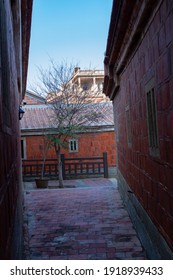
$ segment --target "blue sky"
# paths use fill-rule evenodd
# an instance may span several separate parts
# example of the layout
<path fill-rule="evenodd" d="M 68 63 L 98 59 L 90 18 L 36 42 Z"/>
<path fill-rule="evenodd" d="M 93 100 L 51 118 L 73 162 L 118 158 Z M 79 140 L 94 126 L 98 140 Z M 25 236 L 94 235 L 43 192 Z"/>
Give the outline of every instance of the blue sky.
<path fill-rule="evenodd" d="M 75 64 L 77 63 L 82 69 L 92 68 L 97 69 L 103 69 L 103 65 L 104 53 L 106 48 L 106 44 L 111 13 L 112 4 L 112 0 L 34 0 L 32 20 L 29 63 L 28 76 L 28 85 L 33 83 L 38 75 L 37 66 L 47 67 L 49 63 L 50 57 L 57 62 L 59 61 L 66 60 Z"/>

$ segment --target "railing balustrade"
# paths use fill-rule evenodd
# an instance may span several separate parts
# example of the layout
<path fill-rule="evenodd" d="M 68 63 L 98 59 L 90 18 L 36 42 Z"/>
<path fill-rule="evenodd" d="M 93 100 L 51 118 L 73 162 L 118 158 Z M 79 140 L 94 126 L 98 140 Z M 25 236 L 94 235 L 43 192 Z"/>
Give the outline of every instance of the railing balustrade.
<path fill-rule="evenodd" d="M 106 178 L 108 178 L 108 170 L 107 157 L 107 153 L 105 152 L 102 157 L 92 157 L 70 158 L 65 158 L 63 154 L 61 155 L 62 167 L 63 175 L 63 179 L 75 178 L 101 175 L 105 177 Z M 23 160 L 22 163 L 22 170 L 24 179 L 31 177 L 35 177 L 36 178 L 41 176 L 42 168 L 42 160 L 40 159 L 36 159 L 32 160 Z M 58 176 L 58 163 L 57 159 L 48 159 L 45 161 L 44 170 L 44 177 L 48 177 L 49 178 Z"/>

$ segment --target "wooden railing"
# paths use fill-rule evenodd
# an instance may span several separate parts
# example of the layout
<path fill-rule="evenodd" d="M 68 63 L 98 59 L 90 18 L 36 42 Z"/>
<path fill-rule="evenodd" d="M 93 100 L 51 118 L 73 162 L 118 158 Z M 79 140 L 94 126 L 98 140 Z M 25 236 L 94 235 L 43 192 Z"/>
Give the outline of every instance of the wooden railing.
<path fill-rule="evenodd" d="M 105 152 L 102 157 L 70 158 L 65 158 L 63 154 L 61 155 L 62 167 L 63 175 L 63 179 L 76 178 L 88 176 L 96 176 L 101 175 L 105 177 L 106 178 L 108 178 L 108 170 L 107 157 L 107 153 Z M 39 177 L 41 176 L 42 166 L 42 160 L 38 159 L 33 159 L 35 160 L 23 160 L 22 165 L 22 169 L 24 180 L 25 178 L 34 177 Z M 44 176 L 49 178 L 58 176 L 58 164 L 57 159 L 47 159 L 45 163 L 44 170 Z"/>

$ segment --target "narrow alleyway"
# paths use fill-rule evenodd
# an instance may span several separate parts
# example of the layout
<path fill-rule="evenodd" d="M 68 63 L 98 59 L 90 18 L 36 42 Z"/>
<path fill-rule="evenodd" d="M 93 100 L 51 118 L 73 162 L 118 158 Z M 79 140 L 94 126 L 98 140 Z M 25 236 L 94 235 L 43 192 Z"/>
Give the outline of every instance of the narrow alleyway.
<path fill-rule="evenodd" d="M 75 185 L 77 188 L 54 189 L 55 181 L 50 181 L 50 186 L 52 183 L 52 188 L 41 190 L 34 189 L 34 183 L 25 183 L 25 222 L 24 226 L 25 236 L 25 242 L 24 259 L 40 259 L 64 260 L 66 259 L 83 260 L 91 260 L 127 259 L 146 259 L 145 253 L 142 247 L 126 210 L 125 210 L 116 185 L 116 179 L 100 179 L 91 179 L 67 181 L 68 185 Z"/>

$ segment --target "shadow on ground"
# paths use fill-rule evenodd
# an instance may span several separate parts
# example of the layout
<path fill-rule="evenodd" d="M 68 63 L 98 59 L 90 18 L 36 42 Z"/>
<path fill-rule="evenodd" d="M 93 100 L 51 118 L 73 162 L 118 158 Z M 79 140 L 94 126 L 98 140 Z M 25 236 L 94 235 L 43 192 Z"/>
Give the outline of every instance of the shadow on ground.
<path fill-rule="evenodd" d="M 101 179 L 94 179 L 72 180 L 68 181 L 68 185 L 75 185 L 76 188 L 52 189 L 37 190 L 33 183 L 25 183 L 25 217 L 24 230 L 25 234 L 24 255 L 24 259 L 49 259 L 62 260 L 66 259 L 87 260 L 136 259 L 146 259 L 145 252 L 139 240 L 126 210 L 123 205 L 117 186 L 116 179 Z M 50 180 L 49 186 L 56 183 Z"/>

